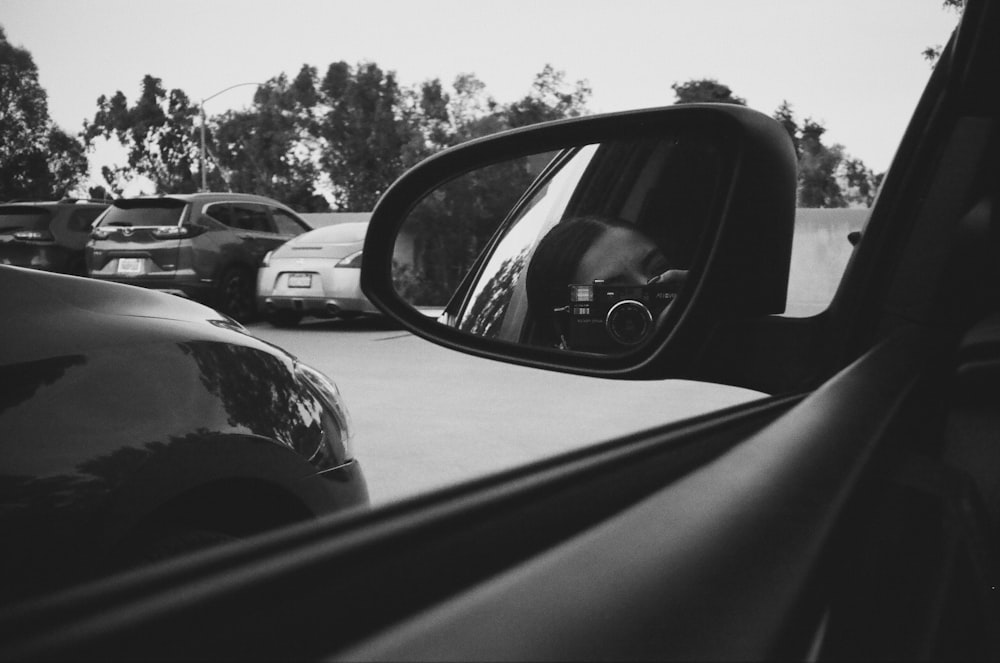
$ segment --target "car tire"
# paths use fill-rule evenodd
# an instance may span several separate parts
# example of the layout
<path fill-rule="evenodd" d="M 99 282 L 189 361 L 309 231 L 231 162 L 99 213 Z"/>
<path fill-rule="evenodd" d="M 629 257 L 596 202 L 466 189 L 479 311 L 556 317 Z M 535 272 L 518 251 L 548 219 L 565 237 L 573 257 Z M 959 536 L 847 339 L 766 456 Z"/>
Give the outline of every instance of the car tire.
<path fill-rule="evenodd" d="M 281 328 L 291 328 L 296 326 L 301 322 L 303 315 L 297 312 L 289 310 L 281 310 L 269 315 L 268 320 L 273 326 Z"/>
<path fill-rule="evenodd" d="M 255 312 L 255 282 L 249 270 L 243 268 L 235 267 L 225 271 L 218 284 L 216 296 L 216 309 L 240 322 L 250 321 Z"/>

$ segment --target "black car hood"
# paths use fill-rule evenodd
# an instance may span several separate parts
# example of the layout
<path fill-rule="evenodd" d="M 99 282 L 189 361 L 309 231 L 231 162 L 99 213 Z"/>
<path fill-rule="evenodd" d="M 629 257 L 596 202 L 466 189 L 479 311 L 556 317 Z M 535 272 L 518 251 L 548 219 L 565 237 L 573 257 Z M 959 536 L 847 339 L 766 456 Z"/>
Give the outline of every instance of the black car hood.
<path fill-rule="evenodd" d="M 0 306 L 5 320 L 0 327 L 0 365 L 42 357 L 83 352 L 93 347 L 160 340 L 175 340 L 179 337 L 233 341 L 233 333 L 240 332 L 244 344 L 252 338 L 241 325 L 208 307 L 180 297 L 132 286 L 8 266 L 0 266 Z"/>

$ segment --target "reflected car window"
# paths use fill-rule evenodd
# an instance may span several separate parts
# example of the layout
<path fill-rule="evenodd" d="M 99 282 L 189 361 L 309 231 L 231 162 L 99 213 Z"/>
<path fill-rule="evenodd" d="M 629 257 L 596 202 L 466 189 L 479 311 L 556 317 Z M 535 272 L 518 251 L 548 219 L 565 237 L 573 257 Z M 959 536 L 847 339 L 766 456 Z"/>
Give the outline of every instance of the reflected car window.
<path fill-rule="evenodd" d="M 593 145 L 582 149 L 565 164 L 537 191 L 513 221 L 512 230 L 502 238 L 484 269 L 483 276 L 470 297 L 471 304 L 460 317 L 458 328 L 487 337 L 495 337 L 499 334 L 504 317 L 534 245 L 545 232 L 560 219 L 578 182 L 598 149 Z M 515 335 L 508 338 L 516 339 Z"/>

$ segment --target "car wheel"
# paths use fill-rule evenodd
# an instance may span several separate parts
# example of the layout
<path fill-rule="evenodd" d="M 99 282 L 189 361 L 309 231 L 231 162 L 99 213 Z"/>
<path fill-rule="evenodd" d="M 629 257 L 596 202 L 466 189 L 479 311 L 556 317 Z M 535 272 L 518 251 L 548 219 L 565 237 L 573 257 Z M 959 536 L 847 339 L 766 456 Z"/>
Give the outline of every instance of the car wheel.
<path fill-rule="evenodd" d="M 218 285 L 216 308 L 221 312 L 241 322 L 248 321 L 253 315 L 255 311 L 255 283 L 249 271 L 242 268 L 231 268 L 224 273 Z"/>
<path fill-rule="evenodd" d="M 294 311 L 288 310 L 281 310 L 270 315 L 268 319 L 271 324 L 276 327 L 287 328 L 295 327 L 302 320 L 303 315 Z"/>

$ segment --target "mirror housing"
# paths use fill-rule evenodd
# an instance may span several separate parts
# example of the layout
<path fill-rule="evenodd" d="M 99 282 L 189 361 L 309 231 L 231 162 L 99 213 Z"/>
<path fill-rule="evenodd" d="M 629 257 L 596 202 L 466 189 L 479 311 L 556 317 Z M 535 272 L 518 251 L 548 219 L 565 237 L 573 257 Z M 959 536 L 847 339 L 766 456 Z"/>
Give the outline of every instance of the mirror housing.
<path fill-rule="evenodd" d="M 725 104 L 693 104 L 561 120 L 513 130 L 468 142 L 429 157 L 399 178 L 380 199 L 371 218 L 365 244 L 361 282 L 363 291 L 376 306 L 412 332 L 439 345 L 483 357 L 540 368 L 608 378 L 699 377 L 699 366 L 709 361 L 717 329 L 739 320 L 784 312 L 794 224 L 797 161 L 791 138 L 778 121 L 745 107 Z M 396 238 L 409 213 L 430 192 L 467 172 L 512 159 L 610 141 L 656 139 L 670 135 L 709 138 L 721 158 L 721 175 L 713 197 L 696 264 L 692 267 L 693 281 L 686 289 L 684 306 L 668 328 L 658 329 L 649 342 L 622 354 L 602 355 L 568 352 L 481 337 L 440 323 L 403 300 L 394 288 L 392 270 Z"/>

